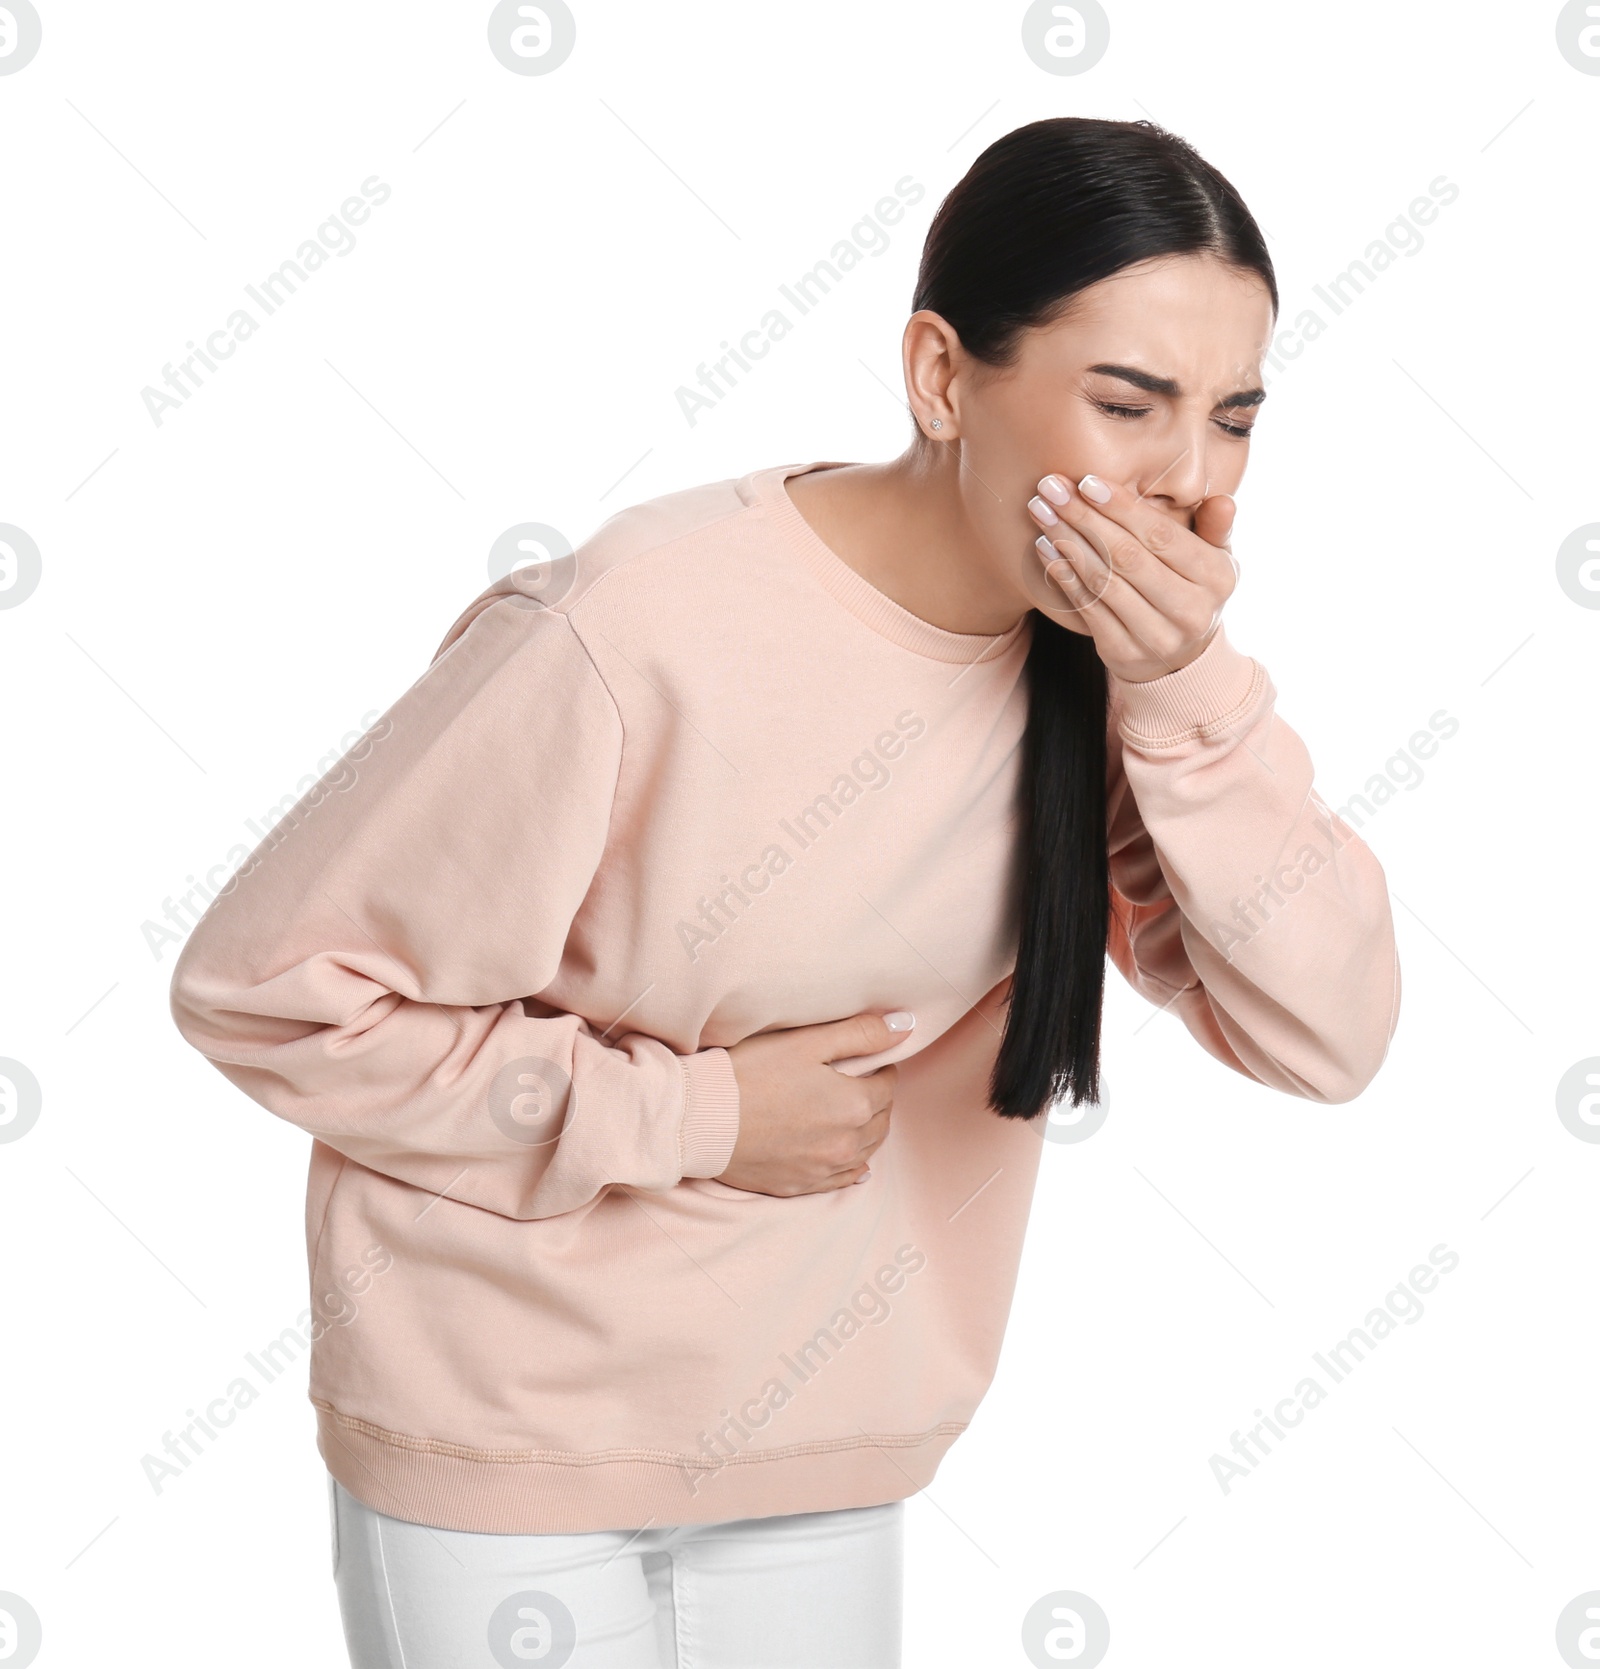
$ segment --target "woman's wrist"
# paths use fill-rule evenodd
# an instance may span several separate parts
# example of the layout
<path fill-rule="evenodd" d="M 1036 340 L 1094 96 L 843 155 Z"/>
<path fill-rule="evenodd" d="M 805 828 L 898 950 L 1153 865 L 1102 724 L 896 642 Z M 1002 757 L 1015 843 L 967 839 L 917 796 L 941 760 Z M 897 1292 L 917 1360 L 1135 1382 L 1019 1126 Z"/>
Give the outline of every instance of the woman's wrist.
<path fill-rule="evenodd" d="M 683 1177 L 708 1178 L 718 1176 L 730 1162 L 739 1131 L 740 1101 L 738 1083 L 726 1048 L 710 1048 L 681 1058 L 684 1076 L 684 1111 L 680 1131 L 680 1170 Z"/>
<path fill-rule="evenodd" d="M 1112 677 L 1121 710 L 1121 728 L 1126 737 L 1153 745 L 1166 745 L 1229 723 L 1252 704 L 1266 675 L 1260 664 L 1233 646 L 1220 620 L 1209 642 L 1191 661 L 1154 679 L 1136 682 Z"/>

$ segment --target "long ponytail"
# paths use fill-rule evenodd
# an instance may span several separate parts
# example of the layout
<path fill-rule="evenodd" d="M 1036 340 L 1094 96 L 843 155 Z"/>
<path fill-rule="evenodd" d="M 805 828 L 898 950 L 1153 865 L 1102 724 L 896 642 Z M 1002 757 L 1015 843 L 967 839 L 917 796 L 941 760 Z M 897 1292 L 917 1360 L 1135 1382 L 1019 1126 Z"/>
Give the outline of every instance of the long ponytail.
<path fill-rule="evenodd" d="M 925 242 L 912 306 L 943 316 L 975 359 L 998 368 L 1014 362 L 1024 330 L 1053 321 L 1079 292 L 1137 262 L 1172 255 L 1207 253 L 1262 276 L 1277 308 L 1276 278 L 1260 230 L 1232 185 L 1185 141 L 1152 123 L 1061 117 L 1020 126 L 988 147 L 941 203 Z M 1022 750 L 1020 937 L 1006 1026 L 990 1082 L 989 1103 L 1000 1116 L 1028 1118 L 1064 1099 L 1074 1106 L 1100 1097 L 1100 1039 L 1111 897 L 1106 840 L 1108 681 L 1092 640 L 1035 611 L 1027 667 L 1029 712 Z"/>

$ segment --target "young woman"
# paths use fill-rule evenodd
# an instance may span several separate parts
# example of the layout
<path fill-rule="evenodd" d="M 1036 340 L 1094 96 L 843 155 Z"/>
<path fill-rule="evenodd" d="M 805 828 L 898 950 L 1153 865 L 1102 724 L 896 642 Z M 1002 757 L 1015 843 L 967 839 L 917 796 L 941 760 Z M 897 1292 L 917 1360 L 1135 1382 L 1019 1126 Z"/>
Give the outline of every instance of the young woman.
<path fill-rule="evenodd" d="M 337 1588 L 357 1669 L 486 1662 L 606 1669 L 880 1669 L 898 1662 L 901 1512 L 970 1420 L 995 1370 L 1050 1104 L 1095 1100 L 1105 958 L 1222 1063 L 1284 1093 L 1331 1103 L 1357 1096 L 1382 1063 L 1398 1012 L 1399 972 L 1383 871 L 1315 792 L 1306 747 L 1278 715 L 1267 671 L 1228 641 L 1219 618 L 1237 577 L 1227 543 L 1278 297 L 1261 234 L 1231 185 L 1182 141 L 1151 125 L 1067 118 L 1030 123 L 991 145 L 943 203 L 929 231 L 902 356 L 915 437 L 892 463 L 784 465 L 662 496 L 613 516 L 566 562 L 508 575 L 460 615 L 427 672 L 265 842 L 190 937 L 173 978 L 177 1025 L 241 1090 L 314 1135 L 308 1200 L 313 1396 L 334 1505 Z"/>

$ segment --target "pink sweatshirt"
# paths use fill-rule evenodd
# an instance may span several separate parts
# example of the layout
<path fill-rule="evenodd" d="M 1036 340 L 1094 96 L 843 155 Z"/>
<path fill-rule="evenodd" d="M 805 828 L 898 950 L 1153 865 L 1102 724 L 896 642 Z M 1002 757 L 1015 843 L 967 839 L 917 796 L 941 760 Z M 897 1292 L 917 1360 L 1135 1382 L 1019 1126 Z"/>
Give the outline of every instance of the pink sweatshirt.
<path fill-rule="evenodd" d="M 1001 638 L 956 635 L 915 617 L 859 577 L 809 528 L 782 483 L 816 464 L 775 467 L 659 497 L 604 522 L 541 598 L 515 573 L 483 593 L 455 622 L 429 669 L 259 847 L 190 936 L 173 974 L 173 1015 L 184 1036 L 252 1099 L 313 1135 L 306 1220 L 313 1306 L 311 1388 L 326 1466 L 361 1501 L 399 1519 L 480 1532 L 565 1532 L 713 1521 L 889 1502 L 926 1486 L 992 1381 L 1043 1143 L 1037 1125 L 998 1118 L 984 1103 L 1016 947 L 1008 911 L 1031 614 Z M 1356 1097 L 1380 1066 L 1396 1021 L 1400 983 L 1385 877 L 1373 853 L 1315 794 L 1307 748 L 1279 716 L 1266 670 L 1219 634 L 1194 663 L 1148 684 L 1113 684 L 1110 760 L 1111 958 L 1132 985 L 1238 1073 L 1323 1103 Z M 739 1096 L 726 1048 L 755 1033 L 895 1008 L 917 1015 L 907 1039 L 844 1070 L 902 1062 L 890 1132 L 864 1185 L 788 1199 L 721 1184 L 738 1129 Z"/>

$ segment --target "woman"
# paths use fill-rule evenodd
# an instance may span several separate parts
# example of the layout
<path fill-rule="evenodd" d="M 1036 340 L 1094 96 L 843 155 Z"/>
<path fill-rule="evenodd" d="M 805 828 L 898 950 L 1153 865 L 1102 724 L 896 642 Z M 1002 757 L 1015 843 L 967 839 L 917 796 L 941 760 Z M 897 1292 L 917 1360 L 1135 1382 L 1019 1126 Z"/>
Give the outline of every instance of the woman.
<path fill-rule="evenodd" d="M 915 437 L 892 464 L 792 464 L 666 495 L 613 516 L 565 563 L 508 575 L 457 619 L 429 670 L 269 839 L 189 938 L 173 982 L 181 1031 L 248 1095 L 311 1132 L 312 1393 L 334 1501 L 337 1581 L 354 1664 L 573 1663 L 587 1669 L 897 1664 L 901 1512 L 969 1421 L 995 1370 L 1050 1104 L 1096 1100 L 1104 959 L 1238 1073 L 1312 1101 L 1350 1100 L 1377 1072 L 1397 1018 L 1398 970 L 1384 876 L 1373 854 L 1323 804 L 1263 667 L 1229 643 L 1219 619 L 1236 577 L 1227 542 L 1277 296 L 1261 234 L 1231 186 L 1180 140 L 1149 124 L 1062 118 L 1025 125 L 984 151 L 932 222 L 902 353 Z"/>

